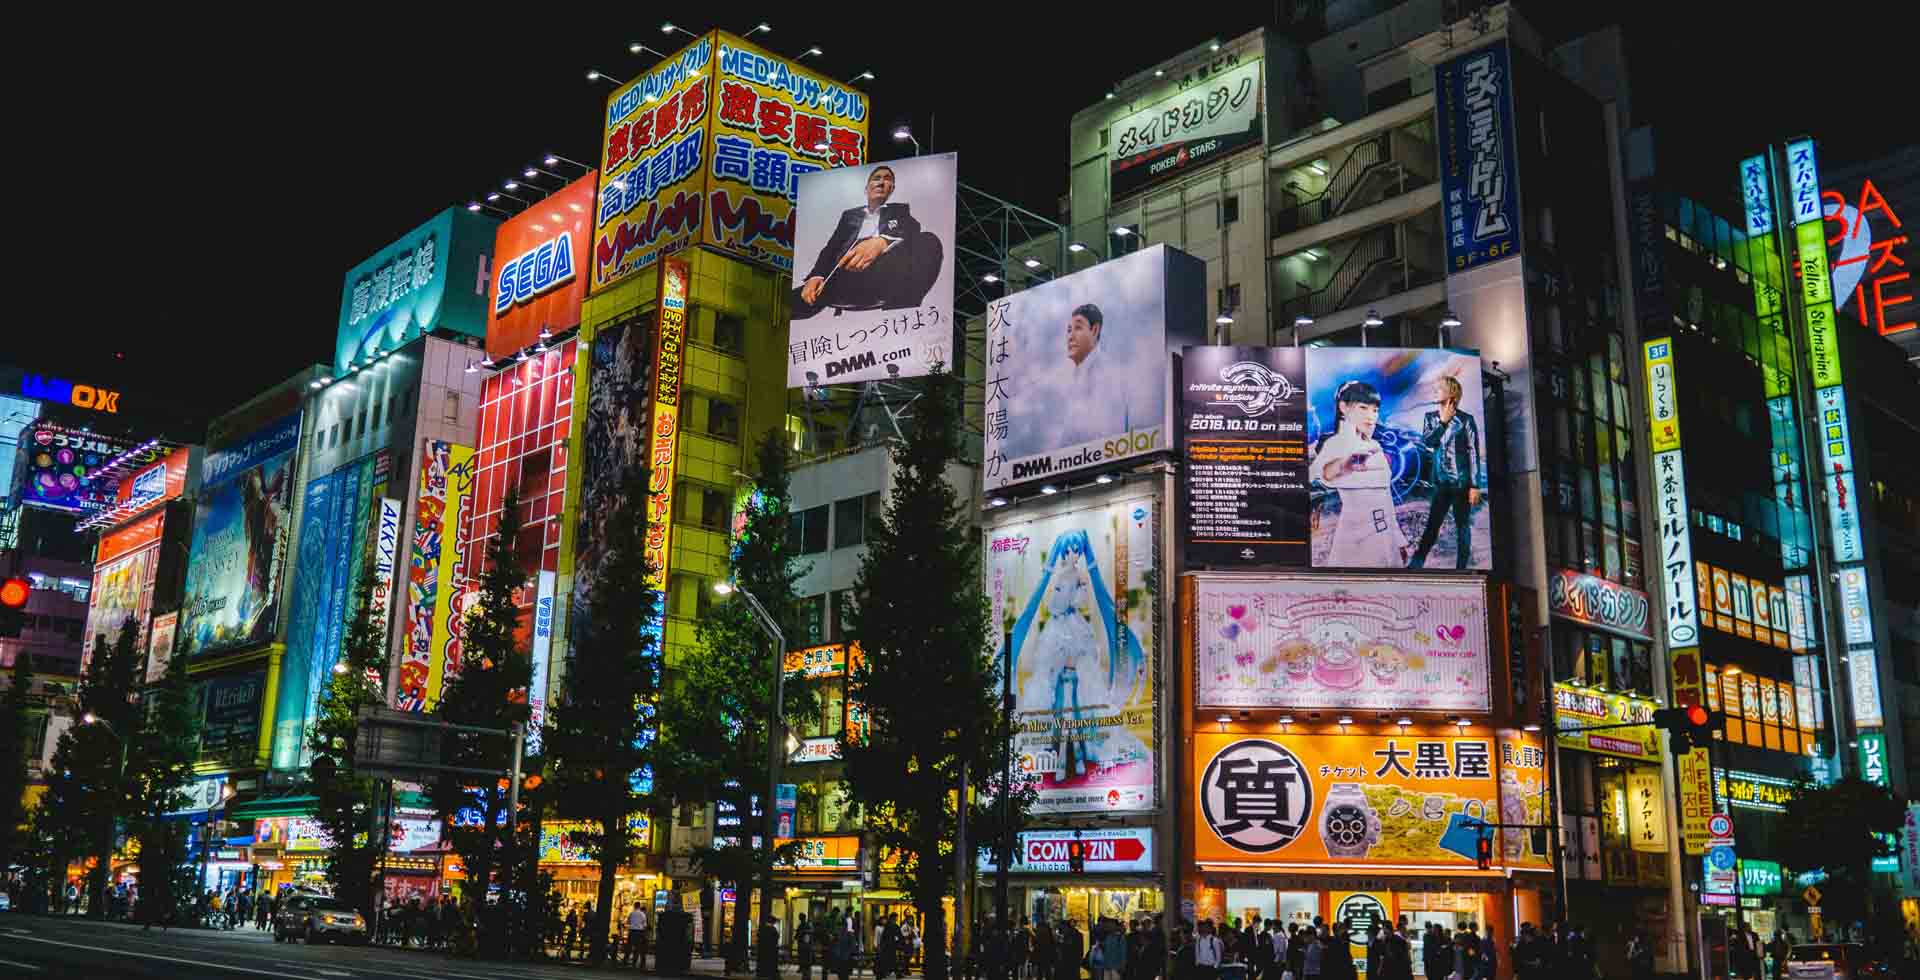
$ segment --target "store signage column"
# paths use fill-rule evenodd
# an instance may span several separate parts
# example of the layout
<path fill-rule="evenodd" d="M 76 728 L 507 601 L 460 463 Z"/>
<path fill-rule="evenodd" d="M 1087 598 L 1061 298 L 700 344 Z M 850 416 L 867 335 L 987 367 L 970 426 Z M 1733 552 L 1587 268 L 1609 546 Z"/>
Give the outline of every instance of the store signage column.
<path fill-rule="evenodd" d="M 1697 594 L 1678 414 L 1677 381 L 1671 338 L 1660 338 L 1644 343 L 1649 409 L 1648 413 L 1664 611 L 1665 639 L 1669 657 L 1669 679 L 1675 705 L 1681 707 L 1704 703 L 1703 673 L 1699 648 L 1699 619 L 1695 599 Z M 1697 747 L 1678 759 L 1680 826 L 1685 854 L 1703 855 L 1710 837 L 1707 824 L 1713 812 L 1712 777 L 1707 748 Z"/>

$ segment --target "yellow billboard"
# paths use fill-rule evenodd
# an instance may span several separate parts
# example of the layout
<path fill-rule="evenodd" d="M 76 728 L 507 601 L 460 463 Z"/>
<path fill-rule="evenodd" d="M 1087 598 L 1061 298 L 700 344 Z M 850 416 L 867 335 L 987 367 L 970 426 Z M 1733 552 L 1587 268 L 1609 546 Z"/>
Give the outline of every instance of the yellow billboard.
<path fill-rule="evenodd" d="M 699 244 L 787 272 L 792 266 L 795 197 L 800 174 L 865 162 L 870 111 L 865 95 L 726 32 L 715 31 L 701 37 L 642 76 L 614 91 L 603 118 L 602 180 L 597 203 L 591 279 L 594 292 L 681 249 Z"/>
<path fill-rule="evenodd" d="M 434 652 L 428 683 L 427 707 L 431 709 L 450 680 L 460 672 L 463 660 L 464 614 L 467 571 L 465 559 L 475 470 L 473 463 L 474 449 L 454 444 L 448 448 L 442 540 L 453 547 L 439 561 L 432 619 L 432 648 Z"/>

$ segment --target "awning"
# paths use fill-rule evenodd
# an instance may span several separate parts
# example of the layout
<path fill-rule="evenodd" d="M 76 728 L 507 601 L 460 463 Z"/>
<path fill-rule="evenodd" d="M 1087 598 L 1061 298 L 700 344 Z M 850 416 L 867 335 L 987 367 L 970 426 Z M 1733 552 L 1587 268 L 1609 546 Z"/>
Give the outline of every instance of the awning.
<path fill-rule="evenodd" d="M 244 803 L 228 805 L 228 819 L 237 820 L 279 817 L 310 816 L 315 813 L 319 802 L 317 796 L 305 794 L 251 800 Z"/>

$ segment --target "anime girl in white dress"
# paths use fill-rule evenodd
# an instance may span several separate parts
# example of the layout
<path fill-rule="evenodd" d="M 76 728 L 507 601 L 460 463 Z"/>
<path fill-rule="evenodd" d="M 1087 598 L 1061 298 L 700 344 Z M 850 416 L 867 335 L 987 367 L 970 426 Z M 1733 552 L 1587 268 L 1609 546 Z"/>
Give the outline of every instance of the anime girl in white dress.
<path fill-rule="evenodd" d="M 1326 565 L 1334 567 L 1405 568 L 1409 544 L 1400 526 L 1391 490 L 1391 462 L 1375 436 L 1382 403 L 1378 392 L 1370 383 L 1349 380 L 1336 390 L 1337 430 L 1322 442 L 1308 468 L 1309 478 L 1337 491 L 1340 504 Z"/>
<path fill-rule="evenodd" d="M 1087 532 L 1073 529 L 1060 535 L 1053 544 L 1034 591 L 1013 628 L 1011 642 L 1012 669 L 1018 674 L 1024 652 L 1029 679 L 1022 687 L 1020 701 L 1024 705 L 1049 704 L 1053 729 L 1050 741 L 1055 754 L 1054 781 L 1090 774 L 1104 764 L 1115 764 L 1135 755 L 1118 744 L 1102 744 L 1126 733 L 1089 729 L 1082 704 L 1120 707 L 1130 700 L 1134 685 L 1144 680 L 1145 657 L 1132 631 L 1117 621 L 1113 597 L 1104 583 Z M 1099 627 L 1082 611 L 1090 594 Z M 1035 627 L 1044 601 L 1047 617 Z"/>

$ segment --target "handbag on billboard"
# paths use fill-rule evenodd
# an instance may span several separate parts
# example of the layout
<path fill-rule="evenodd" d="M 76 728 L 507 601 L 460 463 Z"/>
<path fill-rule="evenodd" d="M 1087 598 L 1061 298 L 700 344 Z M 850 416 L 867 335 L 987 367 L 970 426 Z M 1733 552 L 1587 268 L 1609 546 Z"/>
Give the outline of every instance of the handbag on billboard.
<path fill-rule="evenodd" d="M 1477 841 L 1484 831 L 1479 828 L 1486 823 L 1484 804 L 1478 800 L 1468 800 L 1462 810 L 1449 813 L 1447 826 L 1438 842 L 1439 847 L 1469 860 L 1477 860 Z"/>

